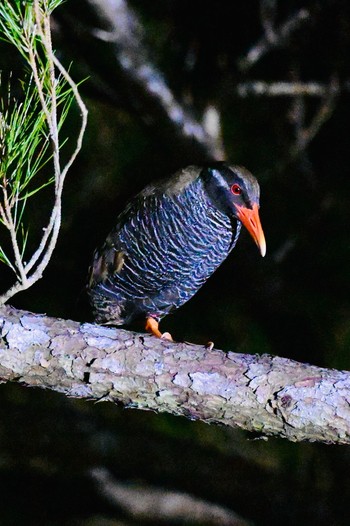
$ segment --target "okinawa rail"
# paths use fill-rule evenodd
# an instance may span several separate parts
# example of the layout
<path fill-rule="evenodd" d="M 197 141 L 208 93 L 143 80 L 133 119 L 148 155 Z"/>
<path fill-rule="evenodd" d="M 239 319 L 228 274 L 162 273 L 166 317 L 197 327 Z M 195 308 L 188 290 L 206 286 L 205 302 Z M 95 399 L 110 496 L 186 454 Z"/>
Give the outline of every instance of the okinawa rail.
<path fill-rule="evenodd" d="M 144 319 L 146 330 L 158 337 L 162 337 L 159 327 L 160 319 L 177 309 L 192 297 L 226 258 L 235 246 L 243 224 L 259 248 L 262 256 L 266 254 L 266 243 L 259 216 L 259 203 L 260 191 L 258 181 L 247 169 L 222 162 L 218 162 L 204 167 L 190 166 L 177 172 L 171 177 L 156 184 L 151 184 L 130 201 L 122 213 L 118 216 L 116 225 L 110 233 L 102 247 L 96 250 L 89 273 L 88 291 L 97 323 L 113 325 L 126 325 L 138 319 Z"/>

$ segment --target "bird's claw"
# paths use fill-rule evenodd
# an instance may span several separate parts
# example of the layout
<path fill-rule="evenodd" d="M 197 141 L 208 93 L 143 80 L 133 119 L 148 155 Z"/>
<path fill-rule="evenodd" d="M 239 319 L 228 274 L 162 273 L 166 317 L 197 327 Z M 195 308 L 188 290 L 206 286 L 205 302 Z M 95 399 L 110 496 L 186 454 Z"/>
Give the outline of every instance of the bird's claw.
<path fill-rule="evenodd" d="M 165 332 L 161 335 L 161 339 L 162 339 L 173 342 L 173 339 L 170 333 L 169 332 Z"/>
<path fill-rule="evenodd" d="M 205 344 L 205 348 L 210 351 L 214 348 L 214 343 L 213 341 L 209 341 Z"/>
<path fill-rule="evenodd" d="M 148 332 L 159 338 L 169 341 L 173 341 L 171 334 L 169 332 L 161 333 L 159 330 L 159 324 L 158 322 L 155 318 L 149 317 L 146 319 L 146 323 L 145 327 Z"/>

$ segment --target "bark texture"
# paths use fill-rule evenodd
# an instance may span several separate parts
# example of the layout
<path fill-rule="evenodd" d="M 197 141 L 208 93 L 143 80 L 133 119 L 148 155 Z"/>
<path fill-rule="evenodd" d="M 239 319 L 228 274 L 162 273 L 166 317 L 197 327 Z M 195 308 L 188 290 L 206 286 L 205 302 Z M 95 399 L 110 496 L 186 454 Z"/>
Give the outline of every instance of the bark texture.
<path fill-rule="evenodd" d="M 268 436 L 275 435 L 294 441 L 305 440 L 344 444 L 350 443 L 350 372 L 331 370 L 268 355 L 246 355 L 207 349 L 202 346 L 164 341 L 150 336 L 97 325 L 58 319 L 19 310 L 6 306 L 0 309 L 0 382 L 15 381 L 31 386 L 51 389 L 72 397 L 118 402 L 128 407 L 166 412 L 212 423 L 217 423 L 252 431 Z"/>

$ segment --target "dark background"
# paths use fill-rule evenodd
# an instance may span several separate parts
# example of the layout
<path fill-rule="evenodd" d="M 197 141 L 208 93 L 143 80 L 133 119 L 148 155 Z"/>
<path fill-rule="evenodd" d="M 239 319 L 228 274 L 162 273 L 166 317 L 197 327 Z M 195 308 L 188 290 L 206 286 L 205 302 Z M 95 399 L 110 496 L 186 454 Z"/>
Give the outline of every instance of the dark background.
<path fill-rule="evenodd" d="M 221 113 L 222 136 L 227 158 L 235 164 L 243 164 L 259 178 L 261 189 L 261 218 L 267 241 L 267 256 L 262 259 L 246 231 L 230 257 L 187 305 L 162 321 L 162 330 L 170 331 L 175 339 L 203 343 L 213 339 L 217 348 L 249 353 L 269 353 L 328 367 L 349 369 L 350 322 L 349 285 L 350 242 L 349 223 L 350 172 L 349 167 L 349 103 L 350 7 L 347 1 L 230 2 L 209 0 L 134 0 L 127 5 L 134 9 L 144 33 L 144 40 L 137 43 L 138 61 L 154 66 L 183 109 L 200 122 L 207 105 L 214 105 Z M 173 417 L 123 409 L 110 404 L 99 404 L 70 400 L 53 393 L 9 385 L 0 388 L 0 524 L 71 525 L 144 523 L 106 500 L 90 473 L 95 466 L 107 468 L 116 480 L 182 492 L 228 507 L 256 525 L 349 525 L 348 503 L 350 498 L 348 447 L 314 444 L 295 444 L 276 439 L 256 440 L 251 435 Z M 69 0 L 54 13 L 53 35 L 58 57 L 68 66 L 72 60 L 71 74 L 77 81 L 86 79 L 79 88 L 89 110 L 89 123 L 82 152 L 68 175 L 64 193 L 62 230 L 56 250 L 42 281 L 10 301 L 16 307 L 82 321 L 92 321 L 84 290 L 87 271 L 94 248 L 103 241 L 127 199 L 148 183 L 192 162 L 205 162 L 214 156 L 210 149 L 185 137 L 167 118 L 143 87 L 136 84 L 121 68 L 113 45 L 94 38 L 92 29 L 104 25 L 89 2 Z M 318 83 L 338 90 L 335 97 L 239 96 L 238 85 L 256 80 Z M 280 27 L 304 7 L 311 15 L 284 39 L 279 38 L 255 64 L 244 69 L 241 61 L 263 36 L 261 7 L 276 6 L 275 28 Z M 33 240 L 43 224 L 50 206 L 50 189 L 45 189 L 29 210 Z M 5 75 L 12 69 L 14 78 L 23 76 L 21 63 L 15 52 L 3 43 L 0 49 L 0 67 Z M 302 146 L 298 125 L 306 129 L 314 122 L 315 136 Z M 78 112 L 73 110 L 65 133 L 72 138 L 78 129 Z M 1 285 L 4 289 L 12 278 L 9 269 L 1 265 Z M 322 106 L 329 113 L 323 124 L 316 117 Z M 167 517 L 145 523 L 173 524 Z"/>

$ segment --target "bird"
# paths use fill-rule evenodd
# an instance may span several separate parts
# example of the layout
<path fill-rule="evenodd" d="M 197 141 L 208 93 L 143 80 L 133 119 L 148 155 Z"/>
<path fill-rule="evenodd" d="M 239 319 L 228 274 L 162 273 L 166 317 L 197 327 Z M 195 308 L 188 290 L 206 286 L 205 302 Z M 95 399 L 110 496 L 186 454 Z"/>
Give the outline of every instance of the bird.
<path fill-rule="evenodd" d="M 231 165 L 227 162 L 219 161 L 203 166 L 191 165 L 179 170 L 169 178 L 150 184 L 130 201 L 117 218 L 116 224 L 101 247 L 95 250 L 89 272 L 87 288 L 94 316 L 96 322 L 105 325 L 128 325 L 137 320 L 142 320 L 146 331 L 160 338 L 172 339 L 169 333 L 162 334 L 159 328 L 160 320 L 180 307 L 194 295 L 227 257 L 236 245 L 243 224 L 258 247 L 262 257 L 266 252 L 266 242 L 259 215 L 260 188 L 257 179 L 244 167 Z"/>

